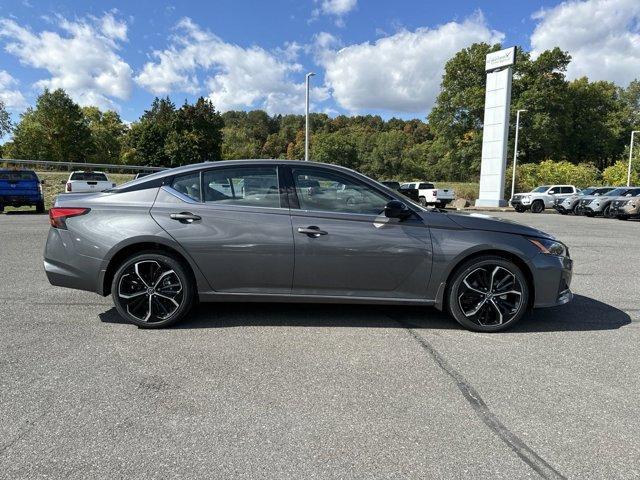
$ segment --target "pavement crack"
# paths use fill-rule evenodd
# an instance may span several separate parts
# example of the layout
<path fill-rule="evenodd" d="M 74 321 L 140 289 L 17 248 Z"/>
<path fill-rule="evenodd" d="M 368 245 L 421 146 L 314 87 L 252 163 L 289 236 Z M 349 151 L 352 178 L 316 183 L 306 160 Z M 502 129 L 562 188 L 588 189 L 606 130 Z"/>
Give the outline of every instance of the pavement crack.
<path fill-rule="evenodd" d="M 431 357 L 442 371 L 452 378 L 457 387 L 482 421 L 492 431 L 531 468 L 544 478 L 554 480 L 567 479 L 563 475 L 538 454 L 504 424 L 489 408 L 481 396 L 458 371 L 454 369 L 442 355 L 426 340 L 415 332 L 412 326 L 400 320 L 394 319 L 406 328 L 408 332 Z"/>

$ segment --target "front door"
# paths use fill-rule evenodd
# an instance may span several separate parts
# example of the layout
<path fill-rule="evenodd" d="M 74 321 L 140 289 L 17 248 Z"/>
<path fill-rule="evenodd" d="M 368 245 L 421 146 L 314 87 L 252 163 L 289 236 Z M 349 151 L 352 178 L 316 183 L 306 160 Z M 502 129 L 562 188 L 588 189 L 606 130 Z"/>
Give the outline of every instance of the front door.
<path fill-rule="evenodd" d="M 174 178 L 171 185 L 162 187 L 151 211 L 153 218 L 185 249 L 202 271 L 215 291 L 233 293 L 256 293 L 287 294 L 291 292 L 293 272 L 293 238 L 288 208 L 282 208 L 277 167 L 273 165 L 244 167 L 220 167 L 200 172 L 191 172 Z"/>
<path fill-rule="evenodd" d="M 327 168 L 302 166 L 291 168 L 292 179 L 299 209 L 291 207 L 291 215 L 295 247 L 294 294 L 309 295 L 394 298 L 401 299 L 424 299 L 431 270 L 431 246 L 429 230 L 417 217 L 402 221 L 387 218 L 381 213 L 391 197 L 354 176 Z"/>

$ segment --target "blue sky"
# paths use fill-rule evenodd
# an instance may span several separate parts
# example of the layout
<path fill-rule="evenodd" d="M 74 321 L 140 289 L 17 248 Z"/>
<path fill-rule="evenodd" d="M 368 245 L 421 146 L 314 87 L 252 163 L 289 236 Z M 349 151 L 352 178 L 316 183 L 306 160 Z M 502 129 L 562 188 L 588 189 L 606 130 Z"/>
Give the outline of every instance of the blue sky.
<path fill-rule="evenodd" d="M 557 45 L 573 54 L 574 60 L 568 72 L 569 78 L 582 76 L 613 81 L 623 86 L 640 74 L 640 0 L 535 1 L 531 0 L 478 2 L 452 1 L 281 0 L 273 1 L 220 0 L 213 2 L 113 1 L 109 2 L 5 0 L 0 6 L 0 98 L 15 116 L 30 104 L 44 87 L 64 87 L 78 103 L 116 109 L 126 121 L 136 120 L 156 95 L 168 95 L 178 104 L 201 96 L 210 97 L 220 110 L 262 108 L 272 113 L 302 112 L 306 71 L 318 72 L 313 80 L 312 109 L 329 113 L 378 113 L 386 117 L 425 118 L 434 103 L 445 61 L 458 50 L 476 41 L 501 42 L 506 46 L 518 45 L 537 53 Z"/>

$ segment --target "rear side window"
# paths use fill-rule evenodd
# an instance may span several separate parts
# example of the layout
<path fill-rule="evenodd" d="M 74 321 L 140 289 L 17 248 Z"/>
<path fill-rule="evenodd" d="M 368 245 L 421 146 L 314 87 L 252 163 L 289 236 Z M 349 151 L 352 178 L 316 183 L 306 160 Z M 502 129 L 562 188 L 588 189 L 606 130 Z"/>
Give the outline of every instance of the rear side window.
<path fill-rule="evenodd" d="M 280 208 L 280 195 L 277 166 L 260 166 L 252 167 L 217 168 L 203 173 L 203 193 L 205 203 L 275 208 Z"/>
<path fill-rule="evenodd" d="M 92 172 L 73 172 L 71 175 L 70 180 L 87 181 L 109 181 L 104 173 Z"/>
<path fill-rule="evenodd" d="M 4 172 L 0 172 L 0 180 L 8 180 L 12 181 L 27 180 L 37 180 L 37 176 L 36 176 L 35 172 L 27 171 L 6 171 Z"/>
<path fill-rule="evenodd" d="M 560 193 L 566 194 L 569 193 L 574 193 L 574 191 L 572 187 L 566 186 L 564 187 L 560 187 Z"/>
<path fill-rule="evenodd" d="M 198 202 L 202 202 L 200 183 L 200 172 L 190 172 L 190 173 L 174 177 L 174 178 L 171 184 L 171 188 Z"/>

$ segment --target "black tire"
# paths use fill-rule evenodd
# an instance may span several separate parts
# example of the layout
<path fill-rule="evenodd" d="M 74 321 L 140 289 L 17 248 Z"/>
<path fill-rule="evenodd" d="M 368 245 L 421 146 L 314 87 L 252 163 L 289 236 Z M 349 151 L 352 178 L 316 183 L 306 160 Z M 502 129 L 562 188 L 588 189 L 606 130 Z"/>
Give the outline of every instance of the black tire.
<path fill-rule="evenodd" d="M 480 332 L 498 332 L 509 328 L 519 321 L 526 312 L 529 298 L 529 287 L 525 276 L 519 267 L 512 262 L 502 257 L 491 255 L 484 255 L 469 260 L 456 269 L 447 288 L 446 299 L 447 308 L 452 317 L 467 329 Z M 494 276 L 494 287 L 491 297 L 484 293 L 476 293 L 483 290 L 482 282 L 475 281 L 484 278 L 484 283 L 490 282 L 492 272 L 496 272 Z M 507 293 L 501 296 L 495 293 L 520 291 L 519 295 L 514 293 Z M 482 303 L 476 314 L 470 314 Z M 471 309 L 467 308 L 465 314 L 465 304 L 471 305 Z"/>
<path fill-rule="evenodd" d="M 45 208 L 44 201 L 43 201 L 36 203 L 36 213 L 41 214 L 45 212 Z"/>
<path fill-rule="evenodd" d="M 618 214 L 617 219 L 622 220 L 628 220 L 629 218 L 629 216 L 627 215 L 619 215 Z"/>
<path fill-rule="evenodd" d="M 421 196 L 420 198 L 419 196 L 419 204 L 424 207 L 428 206 L 427 205 L 426 198 Z"/>
<path fill-rule="evenodd" d="M 583 215 L 589 217 L 594 217 L 595 215 L 595 213 L 591 211 L 585 211 L 584 210 Z"/>
<path fill-rule="evenodd" d="M 114 304 L 119 314 L 130 323 L 146 328 L 161 328 L 169 326 L 181 320 L 188 315 L 195 298 L 195 283 L 190 272 L 179 259 L 163 252 L 144 252 L 134 255 L 125 260 L 114 275 L 111 288 L 111 292 Z M 130 295 L 130 298 L 123 298 L 123 295 Z M 151 313 L 146 315 L 151 307 Z"/>
<path fill-rule="evenodd" d="M 0 212 L 1 214 L 4 210 L 4 205 L 0 204 Z"/>
<path fill-rule="evenodd" d="M 525 212 L 526 208 L 525 208 L 521 206 L 517 206 L 513 208 L 515 209 L 515 211 L 519 213 L 521 213 Z"/>
<path fill-rule="evenodd" d="M 610 212 L 610 205 L 608 205 L 603 209 L 602 213 L 603 217 L 608 218 L 612 218 Z"/>
<path fill-rule="evenodd" d="M 541 200 L 535 200 L 531 205 L 531 212 L 534 213 L 541 213 L 544 211 L 545 207 L 544 202 Z"/>

